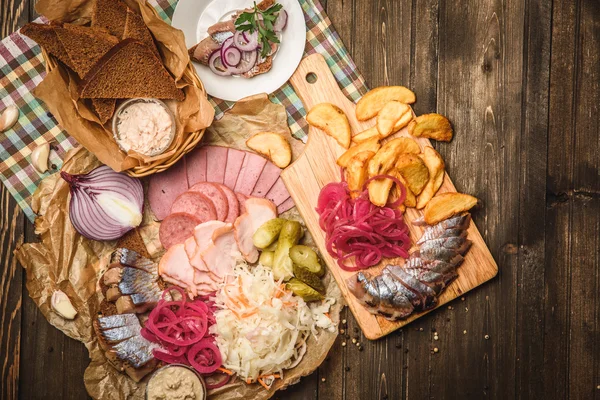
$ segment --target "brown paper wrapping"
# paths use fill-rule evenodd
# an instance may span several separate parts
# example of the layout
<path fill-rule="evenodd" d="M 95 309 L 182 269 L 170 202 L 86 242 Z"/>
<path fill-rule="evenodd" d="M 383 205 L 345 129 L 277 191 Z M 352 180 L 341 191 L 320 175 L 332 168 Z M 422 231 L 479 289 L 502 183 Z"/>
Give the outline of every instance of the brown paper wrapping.
<path fill-rule="evenodd" d="M 214 118 L 214 110 L 201 89 L 194 85 L 189 75 L 185 73 L 189 60 L 183 33 L 164 22 L 157 14 L 153 7 L 143 0 L 125 0 L 129 7 L 139 12 L 153 35 L 161 54 L 163 63 L 175 78 L 178 87 L 184 90 L 186 96 L 183 102 L 171 100 L 164 101 L 176 116 L 176 135 L 170 147 L 161 155 L 150 157 L 139 154 L 133 151 L 123 152 L 114 140 L 110 120 L 104 127 L 90 108 L 89 100 L 79 99 L 77 89 L 79 78 L 60 63 L 50 71 L 33 93 L 44 101 L 49 110 L 64 129 L 103 163 L 118 171 L 123 171 L 145 163 L 166 160 L 172 156 L 188 134 L 208 127 Z M 40 0 L 36 6 L 37 12 L 52 20 L 82 25 L 90 22 L 94 2 L 89 0 Z"/>
<path fill-rule="evenodd" d="M 85 239 L 74 230 L 68 218 L 69 186 L 56 173 L 43 180 L 33 197 L 32 203 L 34 211 L 40 216 L 36 219 L 36 232 L 40 237 L 41 242 L 24 244 L 15 250 L 16 257 L 26 270 L 26 284 L 30 295 L 50 323 L 69 336 L 84 343 L 89 352 L 91 362 L 85 372 L 84 381 L 88 393 L 95 399 L 144 399 L 145 380 L 137 384 L 126 375 L 119 372 L 110 365 L 98 345 L 92 327 L 92 321 L 99 311 L 102 296 L 97 283 L 107 265 L 107 257 L 116 246 L 116 242 L 102 243 Z M 245 140 L 257 131 L 270 130 L 289 135 L 284 107 L 270 102 L 265 94 L 241 101 L 211 128 L 208 140 L 213 144 L 245 149 Z M 310 374 L 323 362 L 337 335 L 337 330 L 333 333 L 321 331 L 318 340 L 311 336 L 304 359 L 296 368 L 284 372 L 284 380 L 278 380 L 272 389 L 266 392 L 259 384 L 248 385 L 238 380 L 210 393 L 209 399 L 225 400 L 244 399 L 266 399 L 271 397 L 277 389 L 282 389 L 299 381 L 301 377 Z M 66 154 L 63 170 L 69 173 L 84 173 L 100 165 L 98 159 L 80 146 Z M 158 237 L 158 223 L 154 221 L 147 206 L 140 232 L 148 251 L 153 257 L 159 255 L 162 251 Z M 79 314 L 73 321 L 65 320 L 52 311 L 50 304 L 51 294 L 57 289 L 65 291 Z M 337 299 L 329 314 L 337 324 L 343 303 L 341 292 L 328 273 L 324 278 L 327 286 L 328 296 Z M 301 220 L 296 210 L 292 208 L 285 217 Z M 312 241 L 307 232 L 304 241 L 310 245 Z M 292 144 L 299 142 L 290 138 Z"/>

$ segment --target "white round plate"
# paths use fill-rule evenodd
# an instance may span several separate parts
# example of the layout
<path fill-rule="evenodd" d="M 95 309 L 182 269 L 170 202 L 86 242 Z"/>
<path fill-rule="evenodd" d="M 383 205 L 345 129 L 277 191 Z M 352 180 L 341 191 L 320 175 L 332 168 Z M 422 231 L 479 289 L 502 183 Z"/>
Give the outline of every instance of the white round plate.
<path fill-rule="evenodd" d="M 228 101 L 237 101 L 245 97 L 261 93 L 272 93 L 288 81 L 301 61 L 305 47 L 306 37 L 306 27 L 303 11 L 298 0 L 277 0 L 288 13 L 288 25 L 282 33 L 281 45 L 273 60 L 273 67 L 269 72 L 249 79 L 238 77 L 223 77 L 215 74 L 206 66 L 194 62 L 195 68 L 209 95 Z M 172 26 L 183 31 L 187 47 L 190 48 L 208 36 L 207 31 L 208 27 L 231 16 L 232 11 L 253 7 L 253 0 L 179 0 L 172 19 Z"/>

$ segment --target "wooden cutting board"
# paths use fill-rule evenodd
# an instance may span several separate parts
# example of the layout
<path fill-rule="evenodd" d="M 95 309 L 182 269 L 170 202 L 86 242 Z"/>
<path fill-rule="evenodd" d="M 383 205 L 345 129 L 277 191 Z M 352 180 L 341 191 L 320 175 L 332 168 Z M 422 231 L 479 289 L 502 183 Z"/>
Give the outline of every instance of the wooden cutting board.
<path fill-rule="evenodd" d="M 315 210 L 320 189 L 328 183 L 341 181 L 340 170 L 335 161 L 345 150 L 321 130 L 311 127 L 309 131 L 308 142 L 302 155 L 281 174 L 289 192 L 321 252 L 322 257 L 335 278 L 350 308 L 366 337 L 372 340 L 380 338 L 424 315 L 428 312 L 415 313 L 405 320 L 393 322 L 369 313 L 348 290 L 346 280 L 354 274 L 340 269 L 335 260 L 327 252 L 325 245 L 325 236 L 318 223 L 319 216 Z M 300 65 L 290 81 L 307 110 L 320 103 L 326 102 L 334 104 L 343 109 L 349 120 L 354 135 L 375 125 L 375 119 L 360 123 L 355 116 L 355 105 L 344 96 L 323 57 L 317 53 L 303 59 Z M 494 277 L 498 271 L 497 265 L 473 221 L 468 231 L 468 237 L 473 244 L 458 272 L 458 278 L 442 292 L 438 300 L 439 307 Z M 421 236 L 424 230 L 409 223 L 423 214 L 415 209 L 408 209 L 405 215 L 406 222 L 410 229 L 413 245 Z M 438 193 L 457 191 L 446 173 L 444 182 Z M 385 259 L 380 265 L 370 268 L 369 272 L 376 274 L 386 266 Z M 428 139 L 416 139 L 422 147 L 431 145 Z M 402 135 L 409 136 L 405 128 L 392 137 Z"/>

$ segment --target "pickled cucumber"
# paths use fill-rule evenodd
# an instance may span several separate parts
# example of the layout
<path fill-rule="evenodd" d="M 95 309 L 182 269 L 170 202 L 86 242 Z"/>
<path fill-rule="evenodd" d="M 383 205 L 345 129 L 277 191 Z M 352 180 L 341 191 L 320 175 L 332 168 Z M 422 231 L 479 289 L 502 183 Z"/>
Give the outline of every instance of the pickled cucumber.
<path fill-rule="evenodd" d="M 302 228 L 299 222 L 295 221 L 285 221 L 281 229 L 279 236 L 277 248 L 275 251 L 273 261 L 273 275 L 276 280 L 282 279 L 287 280 L 293 277 L 293 263 L 289 255 L 290 249 L 297 244 L 303 234 Z"/>
<path fill-rule="evenodd" d="M 307 302 L 321 300 L 325 297 L 320 293 L 305 283 L 296 278 L 292 278 L 287 284 L 287 288 L 293 292 L 296 295 L 300 297 Z"/>
<path fill-rule="evenodd" d="M 257 248 L 262 249 L 266 248 L 270 245 L 276 241 L 280 234 L 282 228 L 286 220 L 279 218 L 275 218 L 266 222 L 254 233 L 253 238 L 253 243 Z"/>
<path fill-rule="evenodd" d="M 313 288 L 322 294 L 325 294 L 326 289 L 323 283 L 319 277 L 315 274 L 311 272 L 307 269 L 305 267 L 294 264 L 293 268 L 293 272 L 296 278 L 300 280 Z"/>
<path fill-rule="evenodd" d="M 263 251 L 260 256 L 259 261 L 260 264 L 267 267 L 272 267 L 273 265 L 274 252 L 272 251 Z"/>
<path fill-rule="evenodd" d="M 319 276 L 319 277 L 324 276 L 325 270 L 321 264 L 318 257 L 316 252 L 308 246 L 302 245 L 296 245 L 290 249 L 290 257 L 294 263 L 305 268 L 309 271 Z"/>

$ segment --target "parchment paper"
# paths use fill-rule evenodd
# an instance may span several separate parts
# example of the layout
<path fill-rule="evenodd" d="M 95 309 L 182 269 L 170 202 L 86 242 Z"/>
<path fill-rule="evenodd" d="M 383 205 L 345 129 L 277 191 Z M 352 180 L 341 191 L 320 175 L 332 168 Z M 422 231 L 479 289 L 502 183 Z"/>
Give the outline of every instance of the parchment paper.
<path fill-rule="evenodd" d="M 172 144 L 163 154 L 152 157 L 145 156 L 132 151 L 125 153 L 118 146 L 113 137 L 110 120 L 103 126 L 90 108 L 90 100 L 79 99 L 77 89 L 79 78 L 60 63 L 51 71 L 34 91 L 35 96 L 42 99 L 63 128 L 102 162 L 117 171 L 123 171 L 145 163 L 161 160 L 165 160 L 173 155 L 176 149 L 189 133 L 208 127 L 214 118 L 214 110 L 201 90 L 192 84 L 190 77 L 184 73 L 189 61 L 183 33 L 164 22 L 156 13 L 153 7 L 144 0 L 125 0 L 129 7 L 139 12 L 150 30 L 160 51 L 164 65 L 175 78 L 177 86 L 185 92 L 185 100 L 178 102 L 174 100 L 165 101 L 176 116 L 177 131 Z M 53 21 L 67 22 L 81 25 L 89 23 L 92 11 L 93 0 L 40 0 L 36 5 L 36 11 Z"/>
<path fill-rule="evenodd" d="M 69 187 L 56 173 L 44 179 L 33 197 L 32 206 L 39 216 L 36 220 L 36 233 L 40 235 L 41 243 L 27 243 L 17 248 L 14 253 L 27 272 L 26 284 L 30 295 L 48 321 L 69 336 L 84 343 L 89 352 L 91 361 L 85 372 L 84 381 L 89 394 L 96 399 L 144 399 L 145 380 L 137 384 L 126 375 L 119 372 L 110 365 L 98 345 L 92 327 L 92 321 L 99 311 L 102 295 L 99 289 L 98 281 L 107 266 L 109 253 L 116 247 L 116 242 L 102 243 L 85 239 L 74 230 L 68 218 Z M 211 128 L 207 140 L 213 144 L 244 148 L 246 139 L 268 126 L 271 131 L 289 135 L 283 106 L 272 104 L 265 95 L 243 100 Z M 248 385 L 238 380 L 210 393 L 209 398 L 219 400 L 250 399 L 268 399 L 277 391 L 297 382 L 303 376 L 310 374 L 323 362 L 337 335 L 337 330 L 333 333 L 321 331 L 318 339 L 311 336 L 304 359 L 296 368 L 284 372 L 284 379 L 276 382 L 271 390 L 267 391 L 257 384 Z M 84 173 L 100 165 L 98 159 L 80 146 L 67 153 L 63 167 L 68 173 Z M 146 207 L 143 225 L 139 231 L 152 257 L 161 253 L 158 231 L 159 224 L 153 221 L 151 211 Z M 50 308 L 50 298 L 55 289 L 64 290 L 79 313 L 73 321 L 64 320 Z M 330 312 L 331 318 L 338 324 L 340 311 L 344 304 L 339 288 L 328 273 L 324 279 L 327 286 L 327 296 L 337 299 Z M 302 221 L 295 208 L 285 213 L 286 217 Z M 313 244 L 307 230 L 304 240 L 306 244 Z M 290 137 L 290 144 L 300 143 Z"/>

